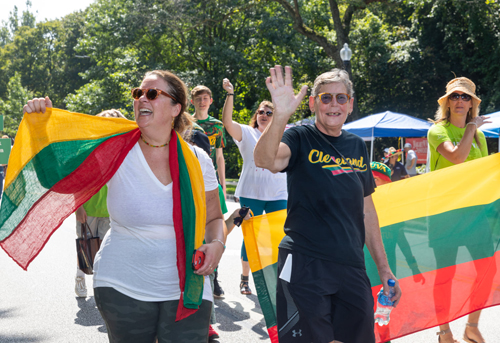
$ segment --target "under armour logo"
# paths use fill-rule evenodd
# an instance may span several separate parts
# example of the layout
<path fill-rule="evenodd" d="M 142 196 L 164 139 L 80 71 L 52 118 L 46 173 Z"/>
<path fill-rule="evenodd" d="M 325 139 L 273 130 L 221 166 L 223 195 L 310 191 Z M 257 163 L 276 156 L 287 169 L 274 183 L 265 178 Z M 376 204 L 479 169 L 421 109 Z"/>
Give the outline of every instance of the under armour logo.
<path fill-rule="evenodd" d="M 301 329 L 297 330 L 299 331 L 292 330 L 293 336 L 293 337 L 302 336 Z"/>

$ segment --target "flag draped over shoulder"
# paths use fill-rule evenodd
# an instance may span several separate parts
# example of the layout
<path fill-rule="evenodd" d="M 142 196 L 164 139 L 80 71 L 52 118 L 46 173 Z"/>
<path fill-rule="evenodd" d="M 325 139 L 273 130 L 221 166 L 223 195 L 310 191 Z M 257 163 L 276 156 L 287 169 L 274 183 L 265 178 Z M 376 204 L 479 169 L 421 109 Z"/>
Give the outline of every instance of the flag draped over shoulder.
<path fill-rule="evenodd" d="M 67 217 L 102 188 L 116 172 L 132 147 L 136 144 L 141 134 L 135 122 L 124 119 L 99 117 L 48 108 L 45 113 L 26 114 L 21 122 L 9 160 L 5 182 L 5 188 L 0 209 L 0 245 L 13 260 L 26 270 L 28 266 L 40 252 L 51 236 Z M 173 183 L 174 215 L 174 228 L 176 233 L 177 261 L 182 297 L 177 314 L 177 320 L 181 319 L 196 311 L 202 300 L 204 278 L 193 273 L 190 267 L 192 251 L 202 245 L 206 218 L 205 193 L 202 172 L 196 156 L 178 134 L 173 129 L 169 146 L 169 161 Z"/>
<path fill-rule="evenodd" d="M 500 176 L 500 153 L 419 176 L 378 187 L 373 196 L 379 219 L 383 241 L 391 269 L 399 280 L 403 295 L 398 307 L 393 309 L 389 326 L 375 326 L 376 342 L 383 342 L 445 323 L 480 309 L 500 304 Z M 273 343 L 278 341 L 276 333 L 275 294 L 278 244 L 284 235 L 283 228 L 286 212 L 281 211 L 253 218 L 242 225 L 247 252 L 263 313 Z M 382 286 L 374 263 L 365 247 L 366 269 L 371 282 L 374 299 Z"/>

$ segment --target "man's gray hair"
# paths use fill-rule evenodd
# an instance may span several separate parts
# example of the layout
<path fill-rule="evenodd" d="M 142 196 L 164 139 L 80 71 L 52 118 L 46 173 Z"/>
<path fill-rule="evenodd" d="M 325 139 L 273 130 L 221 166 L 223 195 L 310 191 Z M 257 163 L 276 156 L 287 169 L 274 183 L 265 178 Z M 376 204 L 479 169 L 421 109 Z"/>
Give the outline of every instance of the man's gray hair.
<path fill-rule="evenodd" d="M 352 82 L 349 78 L 349 74 L 344 70 L 335 68 L 330 71 L 324 73 L 320 75 L 315 79 L 311 95 L 313 96 L 317 96 L 321 87 L 322 86 L 327 84 L 339 82 L 344 84 L 348 95 L 352 98 L 354 93 L 353 88 Z"/>

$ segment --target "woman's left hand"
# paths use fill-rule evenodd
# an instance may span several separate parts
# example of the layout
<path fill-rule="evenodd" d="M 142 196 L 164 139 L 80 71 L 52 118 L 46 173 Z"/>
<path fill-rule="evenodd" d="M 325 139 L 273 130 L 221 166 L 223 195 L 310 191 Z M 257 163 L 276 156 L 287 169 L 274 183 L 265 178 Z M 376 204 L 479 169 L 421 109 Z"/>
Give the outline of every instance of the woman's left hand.
<path fill-rule="evenodd" d="M 224 251 L 224 247 L 222 243 L 218 241 L 213 241 L 213 242 L 202 245 L 198 250 L 205 253 L 205 260 L 202 266 L 196 271 L 194 271 L 195 274 L 202 275 L 206 276 L 212 274 L 217 267 Z"/>
<path fill-rule="evenodd" d="M 477 128 L 481 127 L 484 124 L 490 123 L 492 122 L 487 120 L 491 117 L 487 116 L 478 116 L 472 119 L 472 121 L 476 124 L 476 128 Z"/>

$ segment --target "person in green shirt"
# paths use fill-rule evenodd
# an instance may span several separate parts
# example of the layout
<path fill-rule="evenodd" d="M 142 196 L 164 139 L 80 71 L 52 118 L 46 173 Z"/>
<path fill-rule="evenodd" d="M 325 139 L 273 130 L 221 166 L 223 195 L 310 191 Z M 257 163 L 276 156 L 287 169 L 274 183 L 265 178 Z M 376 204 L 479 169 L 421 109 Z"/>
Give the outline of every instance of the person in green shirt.
<path fill-rule="evenodd" d="M 195 113 L 193 114 L 193 118 L 198 125 L 202 127 L 209 139 L 211 148 L 210 153 L 210 157 L 211 157 L 218 176 L 219 182 L 222 187 L 224 196 L 226 195 L 225 172 L 225 162 L 223 154 L 223 149 L 226 145 L 223 123 L 208 114 L 209 108 L 213 101 L 211 91 L 207 86 L 197 85 L 191 92 L 191 102 L 195 108 Z"/>
<path fill-rule="evenodd" d="M 475 94 L 476 86 L 470 79 L 463 77 L 452 79 L 446 86 L 446 94 L 438 99 L 439 107 L 436 113 L 434 124 L 428 131 L 428 139 L 430 154 L 430 171 L 438 170 L 483 157 L 488 155 L 487 146 L 484 134 L 478 129 L 487 122 L 488 117 L 479 116 L 479 105 L 481 101 Z M 436 260 L 438 270 L 436 275 L 435 284 L 448 285 L 450 289 L 446 291 L 442 285 L 439 299 L 435 298 L 436 306 L 449 309 L 450 305 L 451 283 L 449 279 L 454 276 L 443 268 L 454 264 L 454 259 L 457 255 L 458 245 L 451 249 L 444 249 L 439 246 L 432 246 Z M 477 327 L 481 310 L 469 314 L 464 336 L 464 341 L 481 343 L 485 341 Z M 475 261 L 480 258 L 488 245 L 473 245 L 474 239 L 459 243 L 466 246 Z M 443 343 L 456 342 L 450 329 L 449 323 L 440 324 L 439 341 Z M 429 236 L 439 234 L 441 228 L 429 221 Z M 482 235 L 481 230 L 488 228 L 488 223 L 478 223 L 474 235 Z M 438 322 L 443 322 L 447 316 L 440 320 L 440 316 L 447 315 L 446 309 L 437 313 Z M 484 275 L 481 270 L 477 270 L 477 275 Z M 455 227 L 454 230 L 459 231 L 461 227 Z"/>
<path fill-rule="evenodd" d="M 107 208 L 107 186 L 105 186 L 90 199 L 76 210 L 75 214 L 76 218 L 76 233 L 79 239 L 82 237 L 81 232 L 81 225 L 86 222 L 92 232 L 93 236 L 98 236 L 102 240 L 110 228 L 110 223 L 109 214 Z M 85 274 L 82 270 L 81 271 L 77 263 L 77 271 L 75 279 L 75 292 L 78 297 L 87 297 L 87 291 L 85 279 Z M 125 118 L 121 112 L 115 109 L 111 109 L 102 112 L 96 115 L 101 117 L 120 118 Z"/>

